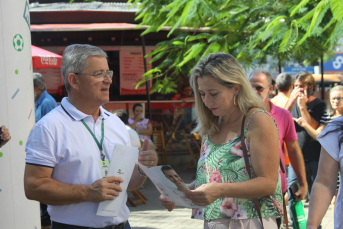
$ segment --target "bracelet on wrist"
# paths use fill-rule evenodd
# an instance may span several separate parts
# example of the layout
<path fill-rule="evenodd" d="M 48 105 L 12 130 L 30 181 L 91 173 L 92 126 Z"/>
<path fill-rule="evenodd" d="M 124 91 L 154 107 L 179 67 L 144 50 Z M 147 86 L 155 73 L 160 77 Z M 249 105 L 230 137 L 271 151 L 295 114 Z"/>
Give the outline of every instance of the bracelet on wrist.
<path fill-rule="evenodd" d="M 145 174 L 141 173 L 140 168 L 139 170 L 139 165 L 137 165 L 137 171 L 139 175 L 143 177 L 147 177 Z"/>

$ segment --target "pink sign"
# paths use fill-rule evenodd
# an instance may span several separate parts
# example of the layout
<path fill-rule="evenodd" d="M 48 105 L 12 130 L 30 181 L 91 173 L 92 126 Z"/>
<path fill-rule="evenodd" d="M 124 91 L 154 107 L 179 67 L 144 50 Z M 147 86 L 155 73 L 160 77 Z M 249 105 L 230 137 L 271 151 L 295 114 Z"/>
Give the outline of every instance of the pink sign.
<path fill-rule="evenodd" d="M 142 75 L 145 73 L 144 68 L 143 55 L 142 48 L 134 48 L 120 51 L 120 95 L 146 95 L 146 87 L 145 83 L 137 89 L 135 88 L 138 82 L 142 79 Z M 147 66 L 148 72 L 152 67 L 149 62 L 151 58 L 149 57 L 147 60 Z M 150 86 L 150 91 L 152 84 L 152 80 L 149 80 Z M 147 54 L 151 50 L 147 50 Z"/>

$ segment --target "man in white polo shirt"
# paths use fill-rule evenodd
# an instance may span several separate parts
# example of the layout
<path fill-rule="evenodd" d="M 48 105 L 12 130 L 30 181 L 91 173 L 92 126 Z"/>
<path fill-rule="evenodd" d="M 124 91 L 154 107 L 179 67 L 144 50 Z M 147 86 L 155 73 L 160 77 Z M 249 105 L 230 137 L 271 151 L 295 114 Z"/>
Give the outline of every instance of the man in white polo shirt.
<path fill-rule="evenodd" d="M 124 181 L 118 177 L 102 177 L 99 162 L 103 161 L 122 160 L 118 158 L 111 158 L 115 143 L 130 145 L 130 139 L 125 126 L 119 118 L 103 109 L 101 105 L 109 101 L 109 88 L 112 81 L 113 72 L 109 70 L 106 53 L 96 47 L 89 45 L 75 45 L 67 46 L 63 56 L 61 70 L 69 94 L 68 98 L 63 98 L 61 105 L 42 118 L 33 128 L 28 139 L 26 147 L 26 166 L 24 180 L 26 198 L 39 201 L 48 205 L 48 211 L 51 216 L 52 224 L 52 229 L 64 229 L 101 228 L 124 229 L 130 228 L 128 223 L 129 211 L 124 201 L 122 205 L 119 217 L 105 217 L 96 215 L 98 203 L 107 200 L 113 200 L 122 190 L 119 184 Z M 147 150 L 148 140 L 144 145 L 137 161 L 149 167 L 157 166 L 157 157 L 155 153 Z M 136 164 L 127 190 L 136 190 L 145 182 L 145 176 Z"/>

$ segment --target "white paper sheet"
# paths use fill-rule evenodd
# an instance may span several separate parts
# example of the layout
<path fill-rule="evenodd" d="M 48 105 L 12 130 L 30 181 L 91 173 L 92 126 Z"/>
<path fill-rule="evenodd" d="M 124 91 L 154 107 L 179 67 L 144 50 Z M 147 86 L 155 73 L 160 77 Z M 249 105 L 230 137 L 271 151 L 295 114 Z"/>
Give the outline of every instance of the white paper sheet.
<path fill-rule="evenodd" d="M 109 171 L 108 172 L 108 176 L 114 176 L 122 178 L 124 182 L 120 184 L 123 191 L 119 193 L 119 196 L 114 198 L 114 200 L 110 200 L 106 201 L 100 203 L 96 215 L 101 216 L 106 216 L 115 217 L 119 215 L 120 208 L 122 205 L 123 201 L 126 201 L 125 195 L 129 181 L 130 181 L 133 170 L 137 161 L 139 150 L 135 147 L 133 147 L 119 144 L 115 144 L 115 145 L 110 163 Z"/>
<path fill-rule="evenodd" d="M 192 203 L 191 200 L 187 199 L 183 193 L 177 189 L 176 185 L 171 182 L 163 173 L 161 170 L 161 166 L 157 166 L 150 168 L 147 167 L 139 163 L 138 164 L 139 166 L 143 171 L 149 178 L 153 183 L 160 193 L 167 198 L 168 201 L 172 201 L 173 202 L 178 206 L 182 206 L 190 208 L 202 208 L 205 206 L 198 206 Z"/>

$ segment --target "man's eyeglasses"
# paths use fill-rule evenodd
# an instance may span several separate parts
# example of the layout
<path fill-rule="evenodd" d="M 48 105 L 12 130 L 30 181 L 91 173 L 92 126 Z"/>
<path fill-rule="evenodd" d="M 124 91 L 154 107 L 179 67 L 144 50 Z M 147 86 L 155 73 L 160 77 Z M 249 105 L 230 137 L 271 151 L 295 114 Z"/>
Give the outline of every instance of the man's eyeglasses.
<path fill-rule="evenodd" d="M 107 75 L 110 77 L 111 80 L 113 76 L 113 71 L 111 70 L 106 72 L 101 72 L 93 74 L 83 73 L 75 73 L 73 74 L 80 75 L 88 75 L 93 76 L 98 79 L 105 79 Z"/>
<path fill-rule="evenodd" d="M 252 85 L 251 85 L 256 91 L 260 93 L 264 91 L 264 89 L 268 88 L 269 86 L 264 87 L 257 85 L 256 86 Z"/>
<path fill-rule="evenodd" d="M 330 99 L 333 101 L 336 101 L 334 100 L 341 101 L 343 98 L 343 97 L 335 97 Z"/>

